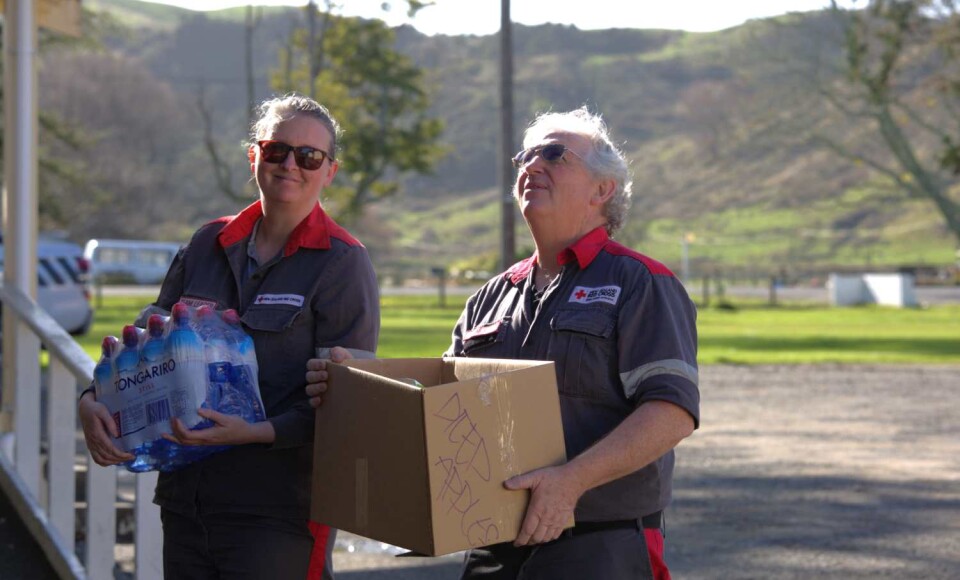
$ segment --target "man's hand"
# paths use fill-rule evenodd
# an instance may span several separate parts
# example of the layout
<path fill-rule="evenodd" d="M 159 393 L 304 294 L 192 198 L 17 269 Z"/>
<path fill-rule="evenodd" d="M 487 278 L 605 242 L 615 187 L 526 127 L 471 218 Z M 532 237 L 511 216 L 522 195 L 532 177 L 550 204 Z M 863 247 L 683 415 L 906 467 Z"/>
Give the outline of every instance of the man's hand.
<path fill-rule="evenodd" d="M 508 479 L 503 485 L 510 490 L 529 489 L 531 493 L 530 498 L 518 536 L 514 542 L 515 546 L 533 545 L 551 541 L 559 537 L 568 522 L 572 522 L 577 501 L 584 492 L 573 471 L 567 464 L 563 466 L 542 468 Z"/>
<path fill-rule="evenodd" d="M 322 403 L 322 397 L 327 389 L 328 374 L 326 369 L 327 359 L 315 359 L 307 360 L 307 369 L 306 378 L 307 384 L 305 390 L 311 406 L 315 408 L 319 407 Z M 330 362 L 341 363 L 353 357 L 347 349 L 339 347 L 333 347 L 330 351 Z"/>
<path fill-rule="evenodd" d="M 690 414 L 681 407 L 665 401 L 651 401 L 641 405 L 609 434 L 585 451 L 562 466 L 539 469 L 507 480 L 504 485 L 509 489 L 530 489 L 531 495 L 520 531 L 514 544 L 520 546 L 550 541 L 559 537 L 564 524 L 572 520 L 576 503 L 585 491 L 627 475 L 648 464 L 674 447 L 694 430 L 694 421 Z"/>
<path fill-rule="evenodd" d="M 103 466 L 114 465 L 135 459 L 133 455 L 118 448 L 111 439 L 119 437 L 119 432 L 116 424 L 106 406 L 96 400 L 92 394 L 84 394 L 81 398 L 79 405 L 79 415 L 87 447 L 92 457 L 97 464 Z"/>
<path fill-rule="evenodd" d="M 177 418 L 171 419 L 172 434 L 163 434 L 164 438 L 172 442 L 187 446 L 222 445 L 238 445 L 252 443 L 272 443 L 275 438 L 275 432 L 272 425 L 269 421 L 254 423 L 248 423 L 240 417 L 221 413 L 208 409 L 200 408 L 197 413 L 202 417 L 213 421 L 215 426 L 194 431 L 190 430 Z"/>

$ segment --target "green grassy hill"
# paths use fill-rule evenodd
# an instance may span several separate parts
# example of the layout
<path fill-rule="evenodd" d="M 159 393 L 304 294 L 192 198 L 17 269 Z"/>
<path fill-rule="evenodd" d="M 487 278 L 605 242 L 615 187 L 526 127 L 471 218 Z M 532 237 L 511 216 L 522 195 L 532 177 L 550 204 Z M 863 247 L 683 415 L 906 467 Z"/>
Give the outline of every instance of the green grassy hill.
<path fill-rule="evenodd" d="M 693 234 L 689 257 L 695 269 L 720 271 L 814 271 L 838 266 L 867 267 L 954 263 L 955 243 L 930 203 L 906 198 L 883 180 L 817 147 L 812 140 L 818 132 L 833 132 L 852 142 L 870 143 L 866 124 L 852 122 L 832 112 L 814 90 L 813 78 L 834 84 L 842 52 L 836 22 L 824 11 L 756 21 L 715 33 L 644 30 L 583 31 L 567 26 L 515 27 L 515 125 L 520 131 L 537 111 L 570 109 L 584 104 L 602 112 L 633 163 L 635 200 L 631 219 L 619 238 L 634 247 L 678 268 L 681 236 Z M 415 269 L 464 261 L 464 257 L 493 256 L 498 246 L 497 37 L 423 36 L 407 26 L 397 30 L 397 46 L 427 70 L 433 96 L 433 113 L 447 124 L 444 140 L 450 152 L 432 175 L 408 178 L 401 196 L 371 208 L 367 219 L 356 226 L 361 240 L 393 232 L 376 243 L 378 261 Z M 136 55 L 160 78 L 187 95 L 203 84 L 217 100 L 222 117 L 239 125 L 223 134 L 225 144 L 242 139 L 245 98 L 242 82 L 244 8 L 205 14 L 128 0 L 92 0 L 86 7 L 107 11 L 137 30 L 133 40 L 114 39 L 114 49 Z M 300 12 L 290 8 L 263 8 L 256 33 L 257 99 L 271 93 L 265 81 L 278 61 L 278 52 Z M 518 228 L 520 246 L 527 242 L 522 223 Z"/>

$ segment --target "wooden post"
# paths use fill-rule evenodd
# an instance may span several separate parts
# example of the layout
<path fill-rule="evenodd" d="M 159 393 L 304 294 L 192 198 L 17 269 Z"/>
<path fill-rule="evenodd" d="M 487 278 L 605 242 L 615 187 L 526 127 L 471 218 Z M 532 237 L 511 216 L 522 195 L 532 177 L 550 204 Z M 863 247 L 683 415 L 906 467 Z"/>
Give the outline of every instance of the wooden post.
<path fill-rule="evenodd" d="M 511 160 L 514 153 L 513 120 L 513 60 L 512 27 L 510 12 L 510 0 L 501 0 L 501 24 L 499 36 L 500 44 L 500 75 L 499 79 L 500 101 L 500 175 L 501 235 L 501 269 L 506 270 L 515 262 L 515 222 L 514 215 L 516 204 L 513 194 L 514 172 Z"/>
<path fill-rule="evenodd" d="M 445 308 L 446 304 L 445 297 L 446 273 L 446 269 L 442 267 L 432 268 L 432 273 L 438 277 L 438 300 L 440 308 Z"/>

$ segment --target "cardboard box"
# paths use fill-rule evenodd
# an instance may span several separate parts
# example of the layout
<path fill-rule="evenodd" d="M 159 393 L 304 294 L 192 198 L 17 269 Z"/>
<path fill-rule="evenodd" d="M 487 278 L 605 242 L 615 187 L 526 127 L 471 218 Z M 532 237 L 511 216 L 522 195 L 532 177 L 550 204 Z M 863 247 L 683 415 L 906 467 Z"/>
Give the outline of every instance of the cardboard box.
<path fill-rule="evenodd" d="M 311 518 L 318 522 L 427 555 L 439 555 L 516 539 L 530 493 L 506 490 L 502 484 L 507 478 L 541 467 L 562 464 L 566 460 L 554 366 L 553 362 L 488 359 L 449 358 L 445 359 L 389 359 L 355 360 L 328 365 L 330 387 L 316 417 Z M 425 387 L 420 388 L 396 379 L 415 379 Z"/>

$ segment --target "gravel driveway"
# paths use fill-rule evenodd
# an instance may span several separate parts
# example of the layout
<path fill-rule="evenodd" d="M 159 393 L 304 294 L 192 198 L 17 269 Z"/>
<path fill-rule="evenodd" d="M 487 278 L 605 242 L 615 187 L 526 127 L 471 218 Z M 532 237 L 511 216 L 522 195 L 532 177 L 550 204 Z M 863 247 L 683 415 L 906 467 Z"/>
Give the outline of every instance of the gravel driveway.
<path fill-rule="evenodd" d="M 838 365 L 749 367 L 718 365 L 701 368 L 702 428 L 679 447 L 673 507 L 667 511 L 667 560 L 676 579 L 855 579 L 897 578 L 960 579 L 960 366 L 918 366 Z M 336 553 L 338 577 L 348 580 L 412 579 L 435 580 L 458 578 L 459 564 L 453 557 L 413 561 L 380 554 Z"/>
<path fill-rule="evenodd" d="M 941 578 L 960 579 L 960 366 L 822 366 L 774 367 L 713 366 L 702 369 L 702 429 L 680 447 L 674 505 L 668 520 L 668 558 L 677 578 Z"/>

